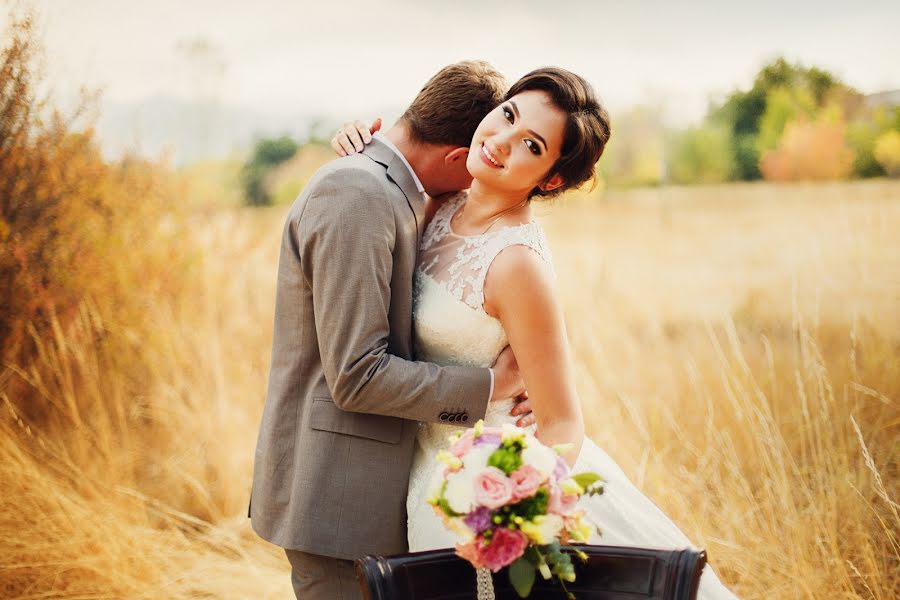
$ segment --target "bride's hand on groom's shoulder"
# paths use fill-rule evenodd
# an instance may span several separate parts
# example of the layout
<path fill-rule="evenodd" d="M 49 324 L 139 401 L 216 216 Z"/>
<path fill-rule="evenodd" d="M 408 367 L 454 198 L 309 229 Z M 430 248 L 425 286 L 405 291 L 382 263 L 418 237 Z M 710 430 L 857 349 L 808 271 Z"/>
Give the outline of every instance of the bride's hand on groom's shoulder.
<path fill-rule="evenodd" d="M 381 129 L 382 123 L 381 117 L 375 119 L 370 126 L 360 120 L 346 122 L 337 131 L 331 141 L 331 148 L 340 156 L 346 156 L 363 150 L 365 145 L 371 143 L 373 134 Z"/>

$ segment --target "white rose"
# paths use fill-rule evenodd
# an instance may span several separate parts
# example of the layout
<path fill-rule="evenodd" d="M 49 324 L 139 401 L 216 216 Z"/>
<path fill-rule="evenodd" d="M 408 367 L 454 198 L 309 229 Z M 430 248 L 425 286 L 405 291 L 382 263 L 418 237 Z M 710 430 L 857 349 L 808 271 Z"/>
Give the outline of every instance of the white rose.
<path fill-rule="evenodd" d="M 523 464 L 531 465 L 546 476 L 552 474 L 555 469 L 557 462 L 557 455 L 553 450 L 539 443 L 529 445 L 523 450 L 522 455 Z"/>
<path fill-rule="evenodd" d="M 450 474 L 447 479 L 447 485 L 444 493 L 444 497 L 453 511 L 462 514 L 467 514 L 475 507 L 474 486 L 474 475 L 478 470 L 462 468 L 464 469 Z"/>
<path fill-rule="evenodd" d="M 464 470 L 468 470 L 476 473 L 486 467 L 489 457 L 497 450 L 491 445 L 481 445 L 483 446 L 473 447 L 462 459 Z"/>
<path fill-rule="evenodd" d="M 542 545 L 549 544 L 557 537 L 564 525 L 562 517 L 555 515 L 540 515 L 534 518 L 533 522 L 526 522 L 520 525 L 522 532 L 526 534 L 532 542 Z"/>
<path fill-rule="evenodd" d="M 540 531 L 543 538 L 551 541 L 557 537 L 564 526 L 564 522 L 561 516 L 550 514 L 538 518 L 536 523 Z"/>

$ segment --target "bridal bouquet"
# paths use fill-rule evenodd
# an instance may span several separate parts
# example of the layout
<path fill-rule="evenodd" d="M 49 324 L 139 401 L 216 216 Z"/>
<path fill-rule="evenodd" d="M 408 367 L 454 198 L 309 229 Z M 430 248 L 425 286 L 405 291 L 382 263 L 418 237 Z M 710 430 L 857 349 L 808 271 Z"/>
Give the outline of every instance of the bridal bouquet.
<path fill-rule="evenodd" d="M 508 565 L 510 581 L 520 597 L 525 598 L 530 594 L 537 572 L 545 579 L 556 576 L 565 591 L 565 582 L 575 581 L 574 567 L 569 556 L 562 549 L 563 544 L 588 541 L 592 529 L 576 506 L 581 495 L 602 493 L 601 477 L 593 473 L 570 474 L 568 466 L 560 456 L 571 446 L 566 445 L 549 448 L 524 429 L 509 425 L 499 428 L 485 427 L 483 421 L 478 421 L 473 428 L 450 436 L 450 448 L 438 454 L 437 459 L 446 466 L 429 502 L 448 529 L 457 536 L 456 553 L 477 568 L 495 572 Z M 583 560 L 587 557 L 579 551 L 575 551 Z"/>

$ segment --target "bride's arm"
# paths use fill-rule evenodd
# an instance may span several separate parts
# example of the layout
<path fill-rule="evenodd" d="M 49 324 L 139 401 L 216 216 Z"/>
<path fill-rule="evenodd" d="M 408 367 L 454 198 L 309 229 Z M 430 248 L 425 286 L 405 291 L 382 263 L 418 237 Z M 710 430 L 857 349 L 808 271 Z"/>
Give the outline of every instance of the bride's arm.
<path fill-rule="evenodd" d="M 525 246 L 517 245 L 506 248 L 497 255 L 490 267 L 484 284 L 485 308 L 488 313 L 500 319 L 523 376 L 537 423 L 537 437 L 547 445 L 570 443 L 574 446 L 564 457 L 570 465 L 574 465 L 583 442 L 584 424 L 580 405 L 575 388 L 571 352 L 568 344 L 562 307 L 550 267 L 535 252 Z"/>

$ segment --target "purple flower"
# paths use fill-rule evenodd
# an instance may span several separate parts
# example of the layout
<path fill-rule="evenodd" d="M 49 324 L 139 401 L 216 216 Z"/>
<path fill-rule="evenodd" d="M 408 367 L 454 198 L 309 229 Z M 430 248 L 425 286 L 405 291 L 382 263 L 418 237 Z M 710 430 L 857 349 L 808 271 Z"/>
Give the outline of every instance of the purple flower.
<path fill-rule="evenodd" d="M 491 511 L 486 507 L 482 506 L 479 507 L 464 518 L 464 522 L 468 526 L 477 534 L 479 534 L 491 526 Z"/>
<path fill-rule="evenodd" d="M 559 481 L 567 478 L 569 474 L 569 469 L 568 465 L 562 457 L 557 457 L 557 464 L 554 470 L 553 475 L 556 480 Z"/>
<path fill-rule="evenodd" d="M 493 433 L 484 433 L 474 441 L 474 446 L 476 447 L 489 444 L 494 446 L 498 448 L 502 440 L 501 435 Z"/>

